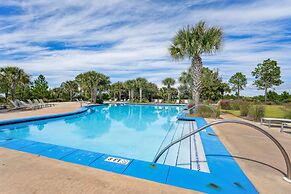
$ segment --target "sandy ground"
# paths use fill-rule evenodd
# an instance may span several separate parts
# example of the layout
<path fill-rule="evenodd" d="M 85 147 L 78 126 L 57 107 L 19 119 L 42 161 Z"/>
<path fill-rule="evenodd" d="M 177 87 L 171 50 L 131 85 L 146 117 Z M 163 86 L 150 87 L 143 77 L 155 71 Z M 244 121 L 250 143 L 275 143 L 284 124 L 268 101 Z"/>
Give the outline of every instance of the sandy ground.
<path fill-rule="evenodd" d="M 136 193 L 147 193 L 151 194 L 156 193 L 195 193 L 195 192 L 166 185 L 144 180 L 112 173 L 100 170 L 73 164 L 7 149 L 0 147 L 0 193 Z M 260 193 L 291 193 L 291 185 L 282 179 L 286 170 L 284 161 L 279 151 L 273 143 L 262 134 L 254 130 L 247 127 L 235 124 L 224 124 L 226 125 L 213 127 L 219 138 L 234 157 L 242 169 L 255 186 Z M 75 110 L 81 106 L 77 103 L 59 103 L 53 108 L 49 108 L 33 111 L 17 112 L 4 114 L 0 114 L 0 120 L 49 114 L 54 113 L 62 113 Z M 291 157 L 291 135 L 287 133 L 280 133 L 278 128 L 263 128 L 277 138 Z M 229 119 L 237 118 L 230 115 L 223 115 L 224 118 Z"/>

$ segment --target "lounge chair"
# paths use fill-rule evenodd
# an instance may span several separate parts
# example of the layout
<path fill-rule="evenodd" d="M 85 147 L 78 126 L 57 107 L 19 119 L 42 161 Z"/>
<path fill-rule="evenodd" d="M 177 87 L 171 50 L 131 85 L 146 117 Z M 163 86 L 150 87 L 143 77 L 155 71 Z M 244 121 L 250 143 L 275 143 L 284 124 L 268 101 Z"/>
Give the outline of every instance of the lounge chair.
<path fill-rule="evenodd" d="M 43 106 L 41 104 L 32 102 L 29 98 L 27 101 L 31 106 L 35 106 L 37 108 L 42 108 Z"/>
<path fill-rule="evenodd" d="M 34 104 L 40 106 L 42 108 L 47 107 L 41 103 L 36 99 L 33 99 Z"/>
<path fill-rule="evenodd" d="M 16 101 L 9 100 L 9 101 L 13 106 L 13 108 L 8 111 L 19 110 L 24 109 L 26 108 L 22 106 Z"/>
<path fill-rule="evenodd" d="M 41 103 L 40 104 L 46 107 L 50 107 L 55 106 L 55 105 L 56 104 L 46 103 L 41 99 L 37 100 Z"/>
<path fill-rule="evenodd" d="M 180 104 L 180 100 L 178 98 L 175 103 L 178 104 Z"/>
<path fill-rule="evenodd" d="M 158 103 L 162 103 L 163 101 L 164 100 L 160 99 L 159 98 Z"/>
<path fill-rule="evenodd" d="M 19 101 L 20 106 L 24 107 L 26 109 L 33 109 L 34 110 L 39 108 L 39 106 L 37 105 L 33 105 L 26 103 L 23 101 Z"/>
<path fill-rule="evenodd" d="M 154 103 L 158 103 L 158 99 L 154 99 Z"/>

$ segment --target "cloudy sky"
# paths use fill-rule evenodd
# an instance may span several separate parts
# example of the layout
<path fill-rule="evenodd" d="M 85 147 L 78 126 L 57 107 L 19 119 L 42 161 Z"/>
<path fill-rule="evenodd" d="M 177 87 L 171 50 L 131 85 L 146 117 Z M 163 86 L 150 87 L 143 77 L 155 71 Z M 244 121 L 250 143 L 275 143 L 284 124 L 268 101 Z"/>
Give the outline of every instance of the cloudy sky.
<path fill-rule="evenodd" d="M 275 90 L 279 92 L 284 90 L 291 91 L 291 0 L 282 0 L 278 1 L 270 0 L 191 0 L 158 0 L 154 1 L 148 0 L 141 1 L 121 0 L 22 0 L 0 0 L 0 67 L 11 65 L 23 68 L 34 78 L 40 74 L 44 74 L 48 80 L 51 87 L 57 86 L 63 81 L 72 79 L 79 73 L 90 70 L 95 70 L 110 76 L 113 82 L 139 77 L 144 77 L 160 85 L 162 79 L 169 77 L 177 78 L 190 64 L 188 60 L 177 62 L 172 60 L 169 55 L 168 48 L 174 35 L 178 30 L 186 25 L 194 25 L 200 20 L 205 20 L 209 25 L 222 26 L 224 33 L 224 43 L 222 51 L 210 56 L 203 56 L 204 65 L 210 68 L 218 68 L 224 80 L 228 80 L 233 73 L 240 71 L 248 76 L 248 86 L 243 95 L 254 95 L 259 94 L 252 85 L 253 80 L 251 72 L 257 64 L 268 58 L 277 60 L 281 66 L 282 76 L 285 83 Z"/>

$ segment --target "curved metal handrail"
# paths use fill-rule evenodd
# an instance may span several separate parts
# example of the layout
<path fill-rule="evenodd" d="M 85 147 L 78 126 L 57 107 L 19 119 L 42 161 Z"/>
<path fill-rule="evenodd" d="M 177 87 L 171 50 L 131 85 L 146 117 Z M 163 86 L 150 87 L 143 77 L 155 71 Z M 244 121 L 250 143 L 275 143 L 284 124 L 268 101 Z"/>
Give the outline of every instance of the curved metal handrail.
<path fill-rule="evenodd" d="M 201 131 L 211 126 L 226 123 L 235 123 L 248 126 L 253 128 L 267 136 L 268 138 L 272 140 L 273 143 L 278 147 L 284 158 L 287 169 L 287 176 L 283 178 L 285 180 L 290 183 L 291 183 L 291 166 L 290 159 L 287 153 L 283 147 L 273 136 L 263 129 L 256 125 L 245 121 L 237 120 L 224 120 L 220 121 L 215 121 L 205 125 L 198 129 L 189 133 L 174 141 L 161 150 L 155 157 L 153 161 L 155 164 L 163 154 L 166 151 L 171 147 L 177 143 Z"/>

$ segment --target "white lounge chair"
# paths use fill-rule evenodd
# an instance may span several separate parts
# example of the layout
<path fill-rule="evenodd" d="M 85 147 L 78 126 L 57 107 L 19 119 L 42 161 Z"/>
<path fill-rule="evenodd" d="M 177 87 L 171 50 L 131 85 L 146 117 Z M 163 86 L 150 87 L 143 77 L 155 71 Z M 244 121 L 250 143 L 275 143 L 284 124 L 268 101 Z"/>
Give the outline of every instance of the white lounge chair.
<path fill-rule="evenodd" d="M 26 103 L 23 101 L 19 101 L 20 106 L 25 107 L 25 109 L 33 109 L 34 110 L 39 108 L 39 106 L 37 105 L 31 105 L 27 103 Z"/>
<path fill-rule="evenodd" d="M 46 103 L 41 99 L 38 100 L 41 105 L 45 107 L 49 107 L 56 106 L 54 105 L 56 104 Z"/>
<path fill-rule="evenodd" d="M 9 101 L 13 106 L 13 108 L 8 111 L 19 110 L 24 109 L 26 108 L 22 106 L 16 101 L 9 100 Z"/>
<path fill-rule="evenodd" d="M 180 100 L 178 98 L 176 101 L 176 104 L 179 104 L 180 102 Z"/>
<path fill-rule="evenodd" d="M 34 106 L 38 108 L 42 108 L 42 107 L 39 103 L 35 103 L 33 102 L 29 99 L 26 101 L 32 106 Z"/>

